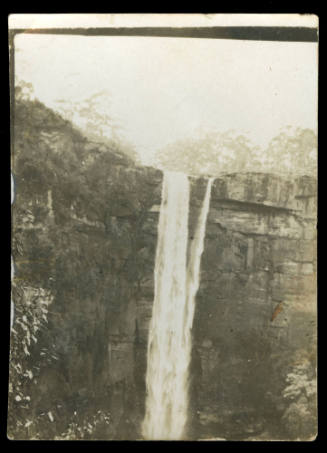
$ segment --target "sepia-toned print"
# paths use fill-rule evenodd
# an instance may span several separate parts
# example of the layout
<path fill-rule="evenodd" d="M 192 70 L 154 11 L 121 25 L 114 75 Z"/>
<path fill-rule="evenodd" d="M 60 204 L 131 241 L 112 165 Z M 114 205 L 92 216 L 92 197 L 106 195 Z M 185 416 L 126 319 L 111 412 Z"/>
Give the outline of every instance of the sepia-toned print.
<path fill-rule="evenodd" d="M 136 440 L 311 441 L 317 437 L 317 315 L 316 296 L 318 17 L 294 14 L 258 15 L 145 14 L 19 15 L 9 16 L 11 120 L 12 229 L 10 349 L 7 436 L 12 440 Z"/>

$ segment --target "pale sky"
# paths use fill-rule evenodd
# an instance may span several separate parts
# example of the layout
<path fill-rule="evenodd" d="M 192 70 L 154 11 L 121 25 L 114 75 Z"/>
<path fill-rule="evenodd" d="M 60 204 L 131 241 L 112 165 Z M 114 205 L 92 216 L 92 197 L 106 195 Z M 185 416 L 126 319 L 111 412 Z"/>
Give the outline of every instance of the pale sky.
<path fill-rule="evenodd" d="M 104 89 L 111 94 L 111 103 L 102 105 L 123 127 L 123 133 L 145 160 L 151 157 L 155 151 L 174 141 L 195 136 L 199 129 L 222 132 L 231 129 L 249 136 L 255 144 L 263 146 L 286 125 L 317 129 L 317 43 L 266 42 L 211 39 L 128 37 L 96 37 L 22 34 L 15 37 L 15 69 L 17 77 L 33 84 L 36 97 L 50 107 L 54 108 L 58 99 L 79 101 Z"/>

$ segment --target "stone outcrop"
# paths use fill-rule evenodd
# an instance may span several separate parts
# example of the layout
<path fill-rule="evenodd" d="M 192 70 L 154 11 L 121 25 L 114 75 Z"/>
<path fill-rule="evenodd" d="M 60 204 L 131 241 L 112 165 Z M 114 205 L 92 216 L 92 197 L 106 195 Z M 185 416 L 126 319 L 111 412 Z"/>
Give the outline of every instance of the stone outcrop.
<path fill-rule="evenodd" d="M 316 259 L 316 184 L 312 178 L 300 177 L 289 180 L 272 175 L 258 174 L 241 175 L 237 174 L 216 179 L 213 187 L 210 212 L 208 219 L 205 249 L 202 259 L 201 283 L 198 295 L 194 324 L 194 354 L 193 377 L 194 399 L 193 406 L 198 429 L 205 435 L 241 439 L 260 435 L 264 438 L 307 438 L 315 435 L 315 396 L 311 387 L 314 383 L 316 362 Z M 305 384 L 294 398 L 287 394 L 289 376 L 293 375 L 295 385 L 298 366 L 305 376 Z M 296 405 L 301 397 L 306 412 L 293 410 L 292 420 L 288 420 L 287 412 L 290 404 Z"/>
<path fill-rule="evenodd" d="M 33 369 L 34 378 L 23 385 L 21 390 L 30 397 L 24 410 L 16 399 L 15 382 L 20 376 L 11 369 L 8 434 L 13 438 L 51 438 L 55 436 L 83 438 L 140 438 L 140 424 L 144 415 L 147 335 L 153 300 L 154 282 L 154 265 L 161 194 L 162 172 L 156 169 L 137 166 L 116 149 L 109 149 L 88 141 L 63 120 L 37 102 L 22 103 L 16 107 L 13 164 L 17 194 L 13 211 L 13 253 L 16 266 L 16 287 L 41 288 L 51 294 L 52 300 L 47 313 L 47 325 L 31 348 L 28 356 L 13 356 L 11 361 Z M 230 439 L 265 438 L 309 438 L 315 435 L 316 297 L 316 180 L 306 176 L 289 179 L 267 174 L 234 174 L 218 177 L 213 184 L 193 330 L 194 345 L 191 372 L 191 414 L 188 429 L 190 438 L 217 437 Z M 192 178 L 190 219 L 190 241 L 204 193 L 204 180 Z M 96 428 L 81 432 L 73 428 L 91 419 L 98 412 L 108 412 L 108 420 L 103 416 Z M 16 299 L 16 324 L 25 301 L 17 292 Z M 23 330 L 12 334 L 12 346 L 18 344 Z"/>

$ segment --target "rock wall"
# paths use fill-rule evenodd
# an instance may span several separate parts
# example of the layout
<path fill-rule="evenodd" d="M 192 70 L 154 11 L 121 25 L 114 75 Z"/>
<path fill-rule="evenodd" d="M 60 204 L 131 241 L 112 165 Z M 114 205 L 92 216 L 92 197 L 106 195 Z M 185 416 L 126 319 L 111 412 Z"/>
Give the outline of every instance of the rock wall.
<path fill-rule="evenodd" d="M 11 339 L 11 349 L 8 436 L 16 438 L 140 439 L 140 424 L 144 414 L 147 335 L 153 300 L 153 275 L 161 194 L 162 174 L 159 170 L 137 166 L 117 149 L 89 142 L 68 123 L 36 101 L 17 105 L 15 116 L 15 145 L 13 163 L 17 194 L 13 211 L 13 255 L 16 266 L 13 293 L 15 304 L 15 321 Z M 307 438 L 315 434 L 315 338 L 316 326 L 315 281 L 316 264 L 315 260 L 316 186 L 312 178 L 304 177 L 287 180 L 277 176 L 258 174 L 236 174 L 217 178 L 213 185 L 194 324 L 194 343 L 191 376 L 191 413 L 188 434 L 190 438 L 219 437 L 231 439 L 258 438 Z M 190 241 L 204 193 L 204 181 L 192 179 L 190 223 Z M 22 340 L 40 317 L 43 313 L 46 324 L 35 333 L 36 341 L 27 344 L 28 355 L 19 348 Z M 51 301 L 42 312 L 43 292 L 51 295 Z M 28 294 L 35 294 L 33 309 Z"/>
<path fill-rule="evenodd" d="M 216 179 L 213 186 L 210 212 L 208 219 L 205 248 L 202 261 L 201 283 L 198 295 L 194 322 L 193 395 L 193 418 L 195 422 L 195 431 L 205 436 L 241 439 L 256 437 L 264 439 L 307 438 L 316 433 L 315 411 L 316 325 L 316 182 L 309 177 L 300 177 L 289 180 L 277 176 L 261 174 L 236 174 Z"/>
<path fill-rule="evenodd" d="M 37 102 L 18 102 L 15 111 L 15 141 L 12 169 L 15 178 L 16 196 L 12 214 L 13 218 L 12 252 L 15 265 L 15 277 L 13 281 L 13 298 L 15 306 L 14 329 L 11 334 L 11 349 L 8 435 L 12 438 L 32 438 L 50 439 L 56 436 L 63 438 L 136 438 L 145 397 L 135 389 L 143 386 L 146 349 L 147 321 L 151 311 L 151 296 L 156 238 L 157 212 L 151 212 L 152 206 L 160 204 L 162 172 L 151 168 L 139 167 L 117 149 L 89 142 L 67 122 Z M 43 292 L 50 293 L 52 302 L 44 307 Z M 24 350 L 20 347 L 22 339 L 27 336 L 29 341 Z M 35 329 L 40 317 L 42 322 L 40 328 Z M 91 421 L 98 412 L 100 420 Z"/>

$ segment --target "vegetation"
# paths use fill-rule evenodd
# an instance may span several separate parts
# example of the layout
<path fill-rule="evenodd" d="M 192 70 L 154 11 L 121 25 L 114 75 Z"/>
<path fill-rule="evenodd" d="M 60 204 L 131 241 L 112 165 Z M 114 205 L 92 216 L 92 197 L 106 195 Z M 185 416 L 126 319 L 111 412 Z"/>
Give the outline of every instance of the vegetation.
<path fill-rule="evenodd" d="M 223 133 L 212 132 L 204 133 L 197 139 L 189 139 L 177 142 L 169 146 L 157 153 L 156 160 L 158 166 L 165 169 L 179 171 L 190 174 L 217 175 L 225 173 L 242 172 L 262 172 L 284 174 L 315 175 L 317 163 L 317 137 L 313 130 L 308 129 L 285 127 L 280 134 L 272 139 L 267 148 L 263 150 L 256 146 L 245 136 L 236 134 L 235 131 L 227 131 Z"/>
<path fill-rule="evenodd" d="M 137 288 L 136 279 L 144 269 L 135 251 L 134 237 L 144 216 L 139 215 L 142 209 L 149 210 L 153 202 L 153 190 L 149 191 L 146 177 L 139 177 L 139 169 L 116 141 L 109 145 L 88 139 L 69 121 L 32 97 L 29 86 L 17 90 L 15 107 L 14 144 L 12 155 L 12 169 L 15 179 L 15 201 L 13 205 L 12 255 L 16 267 L 12 285 L 12 299 L 14 303 L 14 320 L 11 332 L 9 407 L 7 431 L 11 439 L 52 439 L 56 436 L 63 439 L 113 438 L 117 435 L 120 414 L 108 414 L 113 387 L 108 384 L 108 362 L 107 345 L 103 340 L 108 334 L 110 323 L 118 309 L 124 310 L 131 297 L 128 292 Z"/>
<path fill-rule="evenodd" d="M 96 145 L 102 144 L 111 149 L 118 151 L 129 158 L 136 163 L 140 162 L 139 157 L 132 144 L 127 141 L 123 136 L 122 132 L 122 127 L 114 117 L 108 113 L 111 103 L 111 97 L 109 91 L 100 91 L 92 95 L 83 99 L 74 102 L 69 100 L 59 99 L 56 102 L 56 107 L 53 112 L 59 114 L 58 117 L 60 117 L 68 123 L 74 125 L 74 129 Z M 18 109 L 22 101 L 28 101 L 30 109 L 32 104 L 36 105 L 41 104 L 34 95 L 33 85 L 22 80 L 17 80 L 15 88 L 15 99 Z"/>

